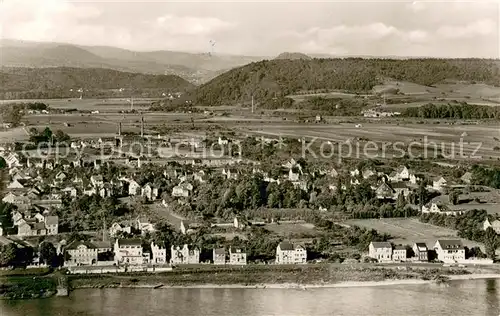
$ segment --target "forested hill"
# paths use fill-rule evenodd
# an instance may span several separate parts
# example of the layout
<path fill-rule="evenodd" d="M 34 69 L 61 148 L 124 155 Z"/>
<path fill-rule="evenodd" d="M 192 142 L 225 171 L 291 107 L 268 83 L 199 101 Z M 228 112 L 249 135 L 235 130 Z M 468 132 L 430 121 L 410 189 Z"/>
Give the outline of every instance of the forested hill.
<path fill-rule="evenodd" d="M 162 93 L 175 92 L 181 92 L 194 88 L 192 84 L 176 75 L 158 75 L 124 72 L 101 68 L 85 68 L 54 67 L 50 68 L 0 68 L 0 99 L 47 98 L 74 97 L 78 96 L 77 90 L 81 88 L 88 95 L 105 96 L 121 88 L 141 94 L 154 94 L 149 96 L 161 97 Z"/>
<path fill-rule="evenodd" d="M 410 59 L 404 60 L 347 58 L 346 59 L 276 60 L 256 62 L 228 71 L 194 90 L 191 96 L 198 104 L 211 105 L 221 105 L 236 102 L 248 101 L 252 94 L 260 101 L 269 99 L 278 96 L 284 96 L 304 90 L 335 89 L 356 92 L 370 91 L 375 85 L 382 83 L 382 78 L 390 78 L 429 86 L 447 80 L 456 80 L 472 82 L 482 82 L 498 86 L 500 82 L 500 61 L 496 60 L 476 59 Z"/>

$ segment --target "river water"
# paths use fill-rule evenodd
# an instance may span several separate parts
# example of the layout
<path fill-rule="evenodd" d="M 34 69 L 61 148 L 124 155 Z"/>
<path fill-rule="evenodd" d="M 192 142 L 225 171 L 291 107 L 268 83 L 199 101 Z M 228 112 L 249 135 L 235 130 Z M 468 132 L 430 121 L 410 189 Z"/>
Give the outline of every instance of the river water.
<path fill-rule="evenodd" d="M 58 316 L 86 315 L 125 316 L 147 315 L 162 316 L 186 316 L 205 315 L 209 316 L 270 315 L 351 315 L 355 316 L 370 315 L 398 316 L 405 315 L 451 315 L 455 316 L 466 315 L 500 315 L 500 280 L 469 280 L 451 282 L 449 286 L 440 286 L 431 284 L 338 288 L 323 288 L 302 290 L 292 289 L 201 289 L 184 288 L 168 289 L 85 289 L 72 292 L 69 297 L 55 297 L 46 299 L 19 301 L 0 301 L 0 316 L 39 316 L 37 315 Z"/>

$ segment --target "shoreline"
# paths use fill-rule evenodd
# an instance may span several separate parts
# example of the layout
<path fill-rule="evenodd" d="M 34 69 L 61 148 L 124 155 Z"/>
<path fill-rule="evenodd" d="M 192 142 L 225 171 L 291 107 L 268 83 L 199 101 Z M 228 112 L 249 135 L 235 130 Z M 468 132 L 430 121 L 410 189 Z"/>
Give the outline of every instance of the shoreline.
<path fill-rule="evenodd" d="M 339 288 L 362 287 L 395 286 L 393 285 L 410 285 L 437 284 L 435 280 L 411 279 L 388 279 L 380 281 L 346 281 L 335 283 L 311 284 L 287 283 L 271 283 L 249 284 L 213 284 L 175 285 L 154 284 L 148 285 L 130 285 L 108 286 L 101 287 L 87 286 L 82 286 L 74 288 L 74 290 L 83 289 L 123 288 L 144 289 L 231 289 L 282 289 L 303 290 L 321 288 Z M 446 276 L 449 281 L 461 281 L 485 279 L 500 279 L 500 274 L 469 274 L 465 275 L 454 275 Z"/>

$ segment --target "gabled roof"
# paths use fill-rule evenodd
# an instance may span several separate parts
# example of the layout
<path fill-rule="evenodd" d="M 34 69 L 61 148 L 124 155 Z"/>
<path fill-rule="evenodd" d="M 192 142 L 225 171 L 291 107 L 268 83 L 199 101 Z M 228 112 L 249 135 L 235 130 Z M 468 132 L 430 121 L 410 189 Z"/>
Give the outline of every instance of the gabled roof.
<path fill-rule="evenodd" d="M 428 249 L 426 244 L 422 242 L 417 242 L 415 243 L 416 247 L 418 247 L 419 250 L 423 251 Z"/>
<path fill-rule="evenodd" d="M 130 246 L 138 246 L 142 245 L 142 240 L 137 238 L 135 239 L 118 239 L 118 245 L 121 246 L 125 246 L 123 245 Z"/>
<path fill-rule="evenodd" d="M 371 244 L 372 244 L 374 248 L 391 248 L 392 250 L 392 245 L 388 242 L 371 242 Z"/>
<path fill-rule="evenodd" d="M 287 241 L 282 241 L 279 245 L 280 249 L 283 250 L 294 250 L 294 248 L 293 244 Z"/>
<path fill-rule="evenodd" d="M 225 252 L 225 248 L 214 248 L 213 251 L 215 255 L 225 255 L 226 251 Z"/>
<path fill-rule="evenodd" d="M 436 242 L 440 244 L 442 249 L 450 250 L 451 249 L 465 249 L 461 240 L 436 240 L 438 241 Z"/>
<path fill-rule="evenodd" d="M 58 216 L 47 216 L 45 219 L 46 224 L 49 225 L 57 225 L 59 222 Z"/>

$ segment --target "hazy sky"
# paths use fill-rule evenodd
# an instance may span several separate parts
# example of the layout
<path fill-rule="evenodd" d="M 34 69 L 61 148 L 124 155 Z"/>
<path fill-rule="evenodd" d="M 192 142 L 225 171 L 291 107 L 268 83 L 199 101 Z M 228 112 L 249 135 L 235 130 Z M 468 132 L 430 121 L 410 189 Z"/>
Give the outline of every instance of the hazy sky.
<path fill-rule="evenodd" d="M 294 51 L 341 55 L 379 55 L 461 57 L 490 57 L 499 58 L 499 2 L 483 1 L 460 2 L 456 1 L 393 1 L 389 2 L 369 1 L 358 2 L 340 1 L 302 2 L 294 1 L 230 1 L 224 2 L 202 1 L 197 2 L 177 1 L 124 1 L 0 0 L 0 36 L 4 38 L 43 41 L 66 42 L 85 45 L 109 45 L 135 50 L 153 50 L 210 51 L 210 40 L 216 40 L 215 52 L 224 53 L 272 56 L 284 51 Z"/>

